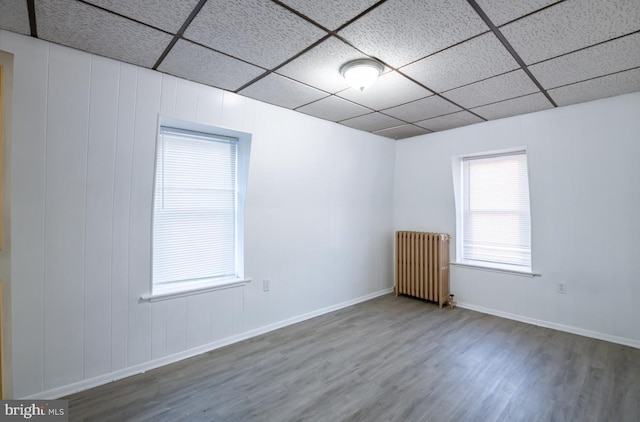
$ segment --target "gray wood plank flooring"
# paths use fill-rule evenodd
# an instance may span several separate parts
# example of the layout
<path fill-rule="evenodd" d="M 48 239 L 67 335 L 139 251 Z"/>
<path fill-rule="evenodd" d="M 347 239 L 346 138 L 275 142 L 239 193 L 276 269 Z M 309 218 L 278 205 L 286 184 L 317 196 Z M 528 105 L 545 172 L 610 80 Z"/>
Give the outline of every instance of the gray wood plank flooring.
<path fill-rule="evenodd" d="M 516 421 L 640 421 L 640 350 L 457 308 L 440 310 L 436 305 L 410 298 L 387 295 L 155 370 L 69 396 L 69 414 L 72 421 Z"/>

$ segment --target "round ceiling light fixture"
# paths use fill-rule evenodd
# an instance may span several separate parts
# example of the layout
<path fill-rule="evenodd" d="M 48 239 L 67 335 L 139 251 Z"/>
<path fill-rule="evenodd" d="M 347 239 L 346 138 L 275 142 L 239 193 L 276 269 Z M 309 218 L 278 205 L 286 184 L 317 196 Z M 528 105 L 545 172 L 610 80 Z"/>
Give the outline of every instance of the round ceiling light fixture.
<path fill-rule="evenodd" d="M 361 91 L 371 86 L 384 70 L 384 66 L 380 63 L 372 59 L 359 59 L 348 62 L 340 67 L 340 72 L 342 75 L 351 86 Z"/>

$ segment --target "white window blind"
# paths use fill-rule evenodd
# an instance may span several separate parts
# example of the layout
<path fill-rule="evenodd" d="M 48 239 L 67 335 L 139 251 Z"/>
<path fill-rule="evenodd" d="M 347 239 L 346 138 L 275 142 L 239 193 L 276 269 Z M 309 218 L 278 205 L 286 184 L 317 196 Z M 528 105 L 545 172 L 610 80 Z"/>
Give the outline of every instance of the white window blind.
<path fill-rule="evenodd" d="M 531 270 L 531 241 L 529 193 L 526 151 L 520 151 L 503 154 L 467 157 L 462 159 L 463 209 L 463 219 L 462 260 L 468 262 L 477 262 L 481 264 L 499 264 L 518 267 L 524 270 Z"/>
<path fill-rule="evenodd" d="M 157 149 L 153 225 L 153 267 L 152 276 L 154 284 L 232 277 L 236 276 L 236 262 L 237 152 L 238 144 L 237 139 L 161 126 Z"/>

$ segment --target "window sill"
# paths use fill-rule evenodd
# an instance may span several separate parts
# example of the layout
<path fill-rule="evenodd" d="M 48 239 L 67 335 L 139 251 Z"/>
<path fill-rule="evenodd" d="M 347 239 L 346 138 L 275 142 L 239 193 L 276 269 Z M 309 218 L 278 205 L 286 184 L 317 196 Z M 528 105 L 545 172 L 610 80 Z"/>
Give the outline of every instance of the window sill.
<path fill-rule="evenodd" d="M 503 273 L 521 276 L 526 277 L 538 277 L 542 274 L 532 272 L 505 268 L 485 266 L 476 264 L 465 263 L 459 262 L 451 262 L 450 265 L 459 267 L 475 269 L 487 271 Z"/>
<path fill-rule="evenodd" d="M 157 288 L 150 294 L 141 296 L 140 301 L 143 302 L 154 302 L 166 300 L 219 290 L 231 288 L 238 286 L 244 285 L 252 281 L 251 277 L 243 279 L 234 278 L 214 282 L 208 281 L 184 284 L 171 285 Z"/>

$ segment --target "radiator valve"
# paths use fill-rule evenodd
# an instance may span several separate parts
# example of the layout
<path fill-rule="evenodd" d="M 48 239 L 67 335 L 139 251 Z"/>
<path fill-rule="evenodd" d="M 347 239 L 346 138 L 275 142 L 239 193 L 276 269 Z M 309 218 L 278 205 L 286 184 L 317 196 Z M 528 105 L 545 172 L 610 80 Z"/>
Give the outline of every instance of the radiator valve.
<path fill-rule="evenodd" d="M 449 294 L 448 297 L 447 304 L 451 310 L 452 309 L 456 306 L 455 295 L 453 294 Z"/>

